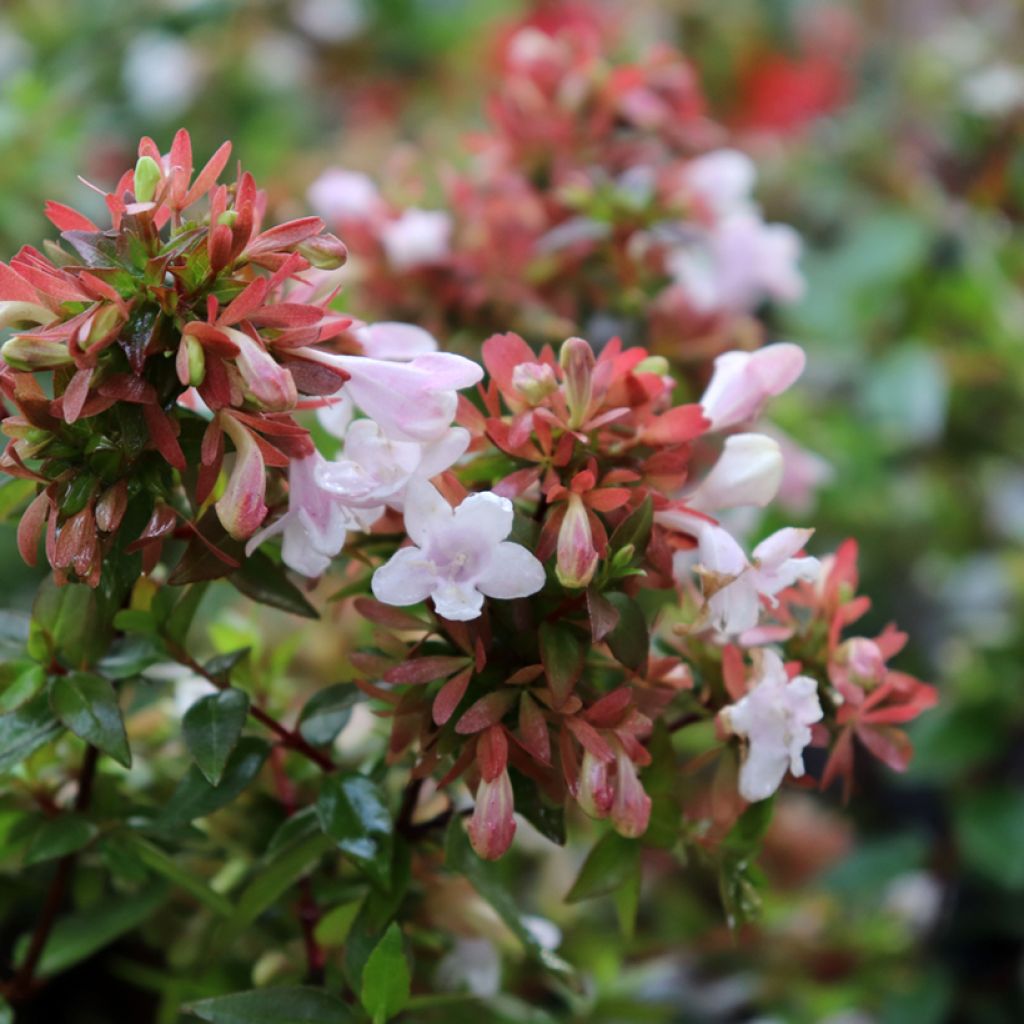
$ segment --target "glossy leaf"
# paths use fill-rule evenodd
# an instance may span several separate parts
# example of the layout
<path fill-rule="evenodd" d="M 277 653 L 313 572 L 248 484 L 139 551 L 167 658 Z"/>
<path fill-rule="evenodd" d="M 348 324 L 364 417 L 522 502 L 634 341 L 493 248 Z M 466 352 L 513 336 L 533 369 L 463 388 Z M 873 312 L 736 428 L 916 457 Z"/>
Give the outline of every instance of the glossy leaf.
<path fill-rule="evenodd" d="M 51 707 L 63 724 L 82 739 L 110 756 L 125 767 L 131 767 L 131 755 L 119 704 L 111 683 L 100 676 L 84 672 L 73 672 L 54 679 L 50 694 Z"/>
<path fill-rule="evenodd" d="M 184 738 L 198 768 L 209 783 L 215 787 L 219 784 L 229 757 L 239 741 L 249 709 L 249 699 L 245 693 L 236 689 L 227 689 L 198 699 L 185 713 L 182 724 Z"/>
<path fill-rule="evenodd" d="M 332 839 L 340 850 L 356 862 L 377 885 L 386 888 L 389 883 L 393 841 L 393 824 L 391 816 L 376 785 L 367 777 L 356 774 L 324 778 L 316 805 L 318 818 L 324 833 Z"/>
<path fill-rule="evenodd" d="M 398 924 L 393 922 L 371 954 L 364 968 L 362 981 L 361 1002 L 375 1024 L 384 1024 L 403 1009 L 409 1000 L 411 979 L 408 965 L 403 950 L 402 934 Z"/>

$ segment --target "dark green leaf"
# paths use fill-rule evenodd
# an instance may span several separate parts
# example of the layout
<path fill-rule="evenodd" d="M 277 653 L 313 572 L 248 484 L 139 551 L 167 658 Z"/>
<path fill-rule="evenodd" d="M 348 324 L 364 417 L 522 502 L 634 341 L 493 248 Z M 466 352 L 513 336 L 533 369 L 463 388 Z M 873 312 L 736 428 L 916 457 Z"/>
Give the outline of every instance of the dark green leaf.
<path fill-rule="evenodd" d="M 544 623 L 540 628 L 540 651 L 549 685 L 555 696 L 556 701 L 561 705 L 570 696 L 574 687 L 582 672 L 585 662 L 587 649 L 579 632 L 566 626 Z"/>
<path fill-rule="evenodd" d="M 62 727 L 51 711 L 47 694 L 43 691 L 32 700 L 15 711 L 0 716 L 0 773 L 7 772 L 59 733 Z"/>
<path fill-rule="evenodd" d="M 510 773 L 513 788 L 516 812 L 523 815 L 540 833 L 558 845 L 563 846 L 566 841 L 565 810 L 563 806 L 549 803 L 540 791 L 535 783 L 513 769 Z"/>
<path fill-rule="evenodd" d="M 609 540 L 610 549 L 615 552 L 631 544 L 638 551 L 644 551 L 648 544 L 653 524 L 653 502 L 649 496 L 641 505 L 627 516 L 613 532 Z"/>
<path fill-rule="evenodd" d="M 183 735 L 197 766 L 209 783 L 214 786 L 219 785 L 229 757 L 239 741 L 249 709 L 249 699 L 245 693 L 236 689 L 228 689 L 203 697 L 190 706 L 183 718 Z"/>
<path fill-rule="evenodd" d="M 256 552 L 243 562 L 242 566 L 230 575 L 229 580 L 241 593 L 255 601 L 301 616 L 314 619 L 318 618 L 318 613 L 301 592 L 288 578 L 283 567 L 275 563 L 266 555 L 261 552 Z"/>
<path fill-rule="evenodd" d="M 46 681 L 46 675 L 43 667 L 31 661 L 18 661 L 14 662 L 0 663 L 0 714 L 9 713 L 27 703 L 38 693 Z"/>
<path fill-rule="evenodd" d="M 47 655 L 57 656 L 63 663 L 75 668 L 85 668 L 95 663 L 106 650 L 112 634 L 112 623 L 107 617 L 102 591 L 80 584 L 56 585 L 50 576 L 40 586 L 33 608 L 31 648 L 33 656 L 45 661 Z"/>
<path fill-rule="evenodd" d="M 982 876 L 1007 889 L 1024 891 L 1024 794 L 1018 790 L 1000 788 L 973 794 L 965 798 L 956 815 L 956 826 L 958 841 L 968 866 Z"/>
<path fill-rule="evenodd" d="M 251 647 L 246 647 L 211 658 L 204 667 L 211 676 L 228 678 L 232 669 L 244 659 L 250 653 Z"/>
<path fill-rule="evenodd" d="M 629 882 L 639 870 L 640 858 L 640 844 L 634 840 L 627 839 L 614 832 L 607 832 L 592 848 L 566 898 L 566 902 L 572 903 L 613 892 Z"/>
<path fill-rule="evenodd" d="M 98 833 L 95 825 L 76 814 L 66 813 L 54 818 L 41 820 L 35 828 L 23 861 L 25 867 L 64 856 L 80 850 Z"/>
<path fill-rule="evenodd" d="M 191 894 L 202 904 L 216 913 L 226 917 L 232 916 L 235 910 L 229 900 L 213 890 L 197 875 L 182 865 L 173 857 L 140 836 L 130 834 L 124 837 L 130 845 L 134 853 L 145 866 L 177 887 Z"/>
<path fill-rule="evenodd" d="M 53 711 L 66 727 L 88 743 L 96 747 L 127 768 L 131 766 L 131 754 L 119 705 L 111 683 L 99 676 L 84 672 L 72 672 L 54 679 L 50 694 L 50 700 Z"/>
<path fill-rule="evenodd" d="M 349 721 L 353 706 L 364 698 L 362 693 L 354 685 L 345 683 L 333 685 L 319 691 L 307 702 L 300 715 L 299 726 L 300 733 L 307 742 L 317 745 L 326 745 L 331 744 Z"/>
<path fill-rule="evenodd" d="M 619 617 L 617 624 L 605 639 L 612 653 L 621 664 L 630 669 L 642 672 L 646 666 L 650 648 L 649 630 L 643 612 L 638 603 L 624 593 L 607 593 L 605 597 L 618 613 Z"/>
<path fill-rule="evenodd" d="M 742 813 L 727 835 L 723 843 L 723 848 L 733 853 L 748 855 L 756 854 L 760 848 L 761 842 L 772 820 L 774 798 L 770 798 L 752 804 Z"/>
<path fill-rule="evenodd" d="M 208 584 L 204 582 L 189 586 L 184 595 L 175 605 L 164 627 L 165 634 L 177 643 L 184 644 L 193 620 L 206 593 Z"/>
<path fill-rule="evenodd" d="M 243 737 L 229 758 L 219 785 L 213 786 L 207 781 L 197 767 L 193 765 L 170 798 L 159 819 L 162 823 L 190 821 L 210 814 L 235 800 L 255 779 L 269 754 L 269 747 L 263 740 L 253 737 Z"/>
<path fill-rule="evenodd" d="M 409 968 L 403 950 L 402 934 L 398 924 L 393 921 L 371 954 L 364 968 L 361 991 L 361 1002 L 375 1024 L 383 1024 L 402 1010 L 409 1000 L 411 980 Z"/>
<path fill-rule="evenodd" d="M 375 783 L 363 775 L 354 774 L 325 778 L 316 804 L 322 830 L 380 886 L 386 888 L 389 883 L 393 837 L 393 821 Z"/>
<path fill-rule="evenodd" d="M 188 1012 L 211 1024 L 349 1024 L 353 1019 L 351 1011 L 339 998 L 321 989 L 305 987 L 276 987 L 226 995 L 200 1001 L 186 1008 Z"/>

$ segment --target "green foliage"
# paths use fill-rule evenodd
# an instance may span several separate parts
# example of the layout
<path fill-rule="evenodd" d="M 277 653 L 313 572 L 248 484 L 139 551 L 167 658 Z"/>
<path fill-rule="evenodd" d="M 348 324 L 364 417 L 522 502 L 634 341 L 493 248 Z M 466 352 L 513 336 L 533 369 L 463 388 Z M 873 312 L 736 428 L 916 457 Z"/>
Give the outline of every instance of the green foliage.
<path fill-rule="evenodd" d="M 315 988 L 282 987 L 231 994 L 200 1001 L 188 1007 L 189 1013 L 211 1024 L 346 1024 L 354 1019 L 348 1007 L 337 997 Z"/>
<path fill-rule="evenodd" d="M 54 713 L 66 727 L 88 743 L 93 745 L 127 768 L 131 766 L 132 759 L 121 711 L 111 683 L 98 675 L 82 672 L 72 672 L 53 679 L 50 692 L 50 702 Z"/>
<path fill-rule="evenodd" d="M 384 1024 L 402 1010 L 408 1002 L 410 993 L 410 974 L 403 950 L 402 934 L 397 924 L 392 923 L 368 959 L 363 971 L 361 997 L 362 1005 L 370 1015 L 374 1024 Z"/>
<path fill-rule="evenodd" d="M 316 806 L 317 815 L 323 832 L 378 885 L 385 889 L 389 886 L 393 845 L 393 820 L 377 786 L 367 777 L 355 773 L 336 777 L 328 777 L 322 782 Z"/>
<path fill-rule="evenodd" d="M 197 766 L 212 787 L 220 784 L 228 759 L 239 741 L 249 711 L 249 698 L 244 692 L 234 689 L 227 689 L 200 699 L 188 709 L 182 721 L 183 735 Z"/>

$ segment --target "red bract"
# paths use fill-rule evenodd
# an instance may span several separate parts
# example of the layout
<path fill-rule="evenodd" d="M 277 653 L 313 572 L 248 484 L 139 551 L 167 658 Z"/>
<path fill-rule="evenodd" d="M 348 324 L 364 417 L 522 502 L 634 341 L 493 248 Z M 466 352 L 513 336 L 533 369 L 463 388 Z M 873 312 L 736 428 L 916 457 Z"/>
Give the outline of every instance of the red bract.
<path fill-rule="evenodd" d="M 47 214 L 62 235 L 43 252 L 26 246 L 0 272 L 0 323 L 17 332 L 3 344 L 3 394 L 19 412 L 2 426 L 9 440 L 0 462 L 5 471 L 40 481 L 43 495 L 21 526 L 20 547 L 30 559 L 46 526 L 46 554 L 58 577 L 98 582 L 103 552 L 126 522 L 145 524 L 156 506 L 167 510 L 168 521 L 199 519 L 219 474 L 225 448 L 218 432 L 225 429 L 236 451 L 228 486 L 216 504 L 216 513 L 232 537 L 250 536 L 267 512 L 261 499 L 267 467 L 287 467 L 288 458 L 312 451 L 306 432 L 287 416 L 302 396 L 336 392 L 346 374 L 308 358 L 309 350 L 341 333 L 350 322 L 327 311 L 328 300 L 306 303 L 288 301 L 286 290 L 309 266 L 340 266 L 346 248 L 313 216 L 262 230 L 265 198 L 245 171 L 232 185 L 216 184 L 231 152 L 226 142 L 195 177 L 188 133 L 180 130 L 166 156 L 147 138 L 139 144 L 139 160 L 104 197 L 113 223 L 107 230 L 62 204 L 48 203 Z M 192 386 L 216 418 L 212 427 L 179 402 Z M 139 534 L 153 559 L 169 529 L 154 533 Z M 43 391 L 35 378 L 48 375 L 51 386 Z M 187 469 L 199 466 L 198 483 Z"/>

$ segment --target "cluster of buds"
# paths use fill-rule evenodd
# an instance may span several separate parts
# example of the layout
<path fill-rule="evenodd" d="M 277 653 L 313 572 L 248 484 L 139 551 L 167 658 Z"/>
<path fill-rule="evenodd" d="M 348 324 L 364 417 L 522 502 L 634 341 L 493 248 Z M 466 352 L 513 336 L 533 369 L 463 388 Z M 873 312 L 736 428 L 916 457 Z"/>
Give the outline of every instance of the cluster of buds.
<path fill-rule="evenodd" d="M 17 413 L 2 420 L 9 441 L 0 460 L 3 471 L 38 482 L 42 488 L 21 521 L 18 542 L 26 561 L 34 562 L 43 532 L 47 558 L 59 577 L 98 583 L 104 554 L 115 543 L 142 550 L 149 566 L 159 557 L 161 540 L 179 530 L 207 540 L 212 532 L 197 526 L 207 515 L 235 540 L 251 535 L 265 517 L 267 476 L 313 448 L 307 432 L 291 416 L 307 396 L 333 394 L 348 376 L 340 366 L 323 358 L 316 348 L 343 332 L 352 322 L 329 311 L 329 299 L 305 303 L 286 293 L 309 268 L 335 269 L 345 263 L 346 247 L 316 217 L 306 217 L 264 230 L 261 225 L 266 200 L 248 173 L 240 171 L 233 185 L 216 184 L 231 154 L 226 142 L 194 178 L 189 134 L 180 130 L 166 156 L 148 138 L 141 141 L 137 162 L 104 197 L 112 225 L 104 230 L 83 214 L 50 202 L 47 213 L 62 235 L 42 252 L 26 246 L 0 272 L 0 324 L 14 332 L 0 350 L 0 389 Z M 228 441 L 234 453 L 227 482 L 221 476 Z"/>
<path fill-rule="evenodd" d="M 752 314 L 767 300 L 790 302 L 802 294 L 799 238 L 787 225 L 766 223 L 753 197 L 756 171 L 747 155 L 725 146 L 726 132 L 708 119 L 695 72 L 680 53 L 663 46 L 634 64 L 614 60 L 615 33 L 593 8 L 550 4 L 507 34 L 499 45 L 499 76 L 488 106 L 489 130 L 470 139 L 476 160 L 466 172 L 444 174 L 445 208 L 429 210 L 388 201 L 367 176 L 336 169 L 328 171 L 309 190 L 311 206 L 341 231 L 351 246 L 368 315 L 398 316 L 418 322 L 447 337 L 467 328 L 477 337 L 509 329 L 552 342 L 578 331 L 599 345 L 612 336 L 626 338 L 698 371 L 717 351 L 760 343 L 763 330 Z"/>

